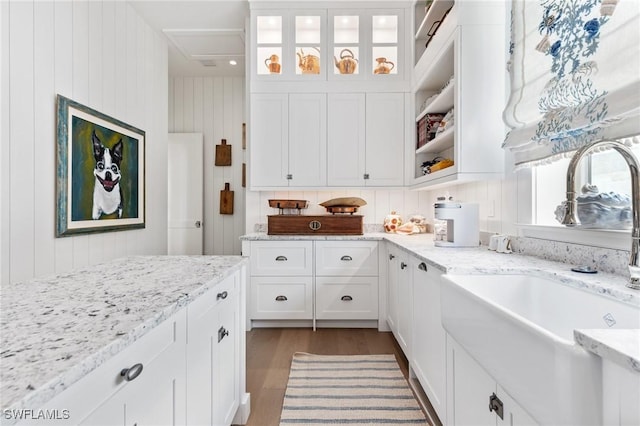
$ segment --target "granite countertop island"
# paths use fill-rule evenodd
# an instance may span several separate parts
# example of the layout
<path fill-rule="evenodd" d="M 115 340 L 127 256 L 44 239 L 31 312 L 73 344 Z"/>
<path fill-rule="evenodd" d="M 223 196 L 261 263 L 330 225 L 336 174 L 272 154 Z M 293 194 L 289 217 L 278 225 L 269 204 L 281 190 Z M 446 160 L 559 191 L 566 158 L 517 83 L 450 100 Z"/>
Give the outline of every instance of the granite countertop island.
<path fill-rule="evenodd" d="M 244 265 L 248 261 L 240 256 L 137 256 L 124 258 L 51 276 L 3 286 L 0 290 L 0 326 L 2 341 L 0 356 L 0 408 L 36 409 L 141 337 L 176 312 L 203 294 Z"/>
<path fill-rule="evenodd" d="M 627 288 L 625 277 L 608 273 L 588 274 L 581 274 L 571 271 L 572 265 L 515 253 L 507 254 L 490 251 L 484 246 L 465 248 L 435 247 L 432 234 L 422 234 L 408 235 L 381 233 L 367 233 L 357 236 L 325 236 L 321 235 L 299 236 L 271 236 L 264 233 L 251 233 L 240 238 L 247 241 L 277 240 L 384 240 L 408 252 L 434 267 L 446 273 L 459 274 L 472 274 L 495 273 L 510 274 L 527 273 L 550 279 L 629 304 L 640 307 L 640 291 Z M 640 373 L 640 333 L 640 329 L 605 329 L 601 330 L 579 330 L 574 333 L 576 342 L 590 352 L 613 361 L 636 373 Z"/>

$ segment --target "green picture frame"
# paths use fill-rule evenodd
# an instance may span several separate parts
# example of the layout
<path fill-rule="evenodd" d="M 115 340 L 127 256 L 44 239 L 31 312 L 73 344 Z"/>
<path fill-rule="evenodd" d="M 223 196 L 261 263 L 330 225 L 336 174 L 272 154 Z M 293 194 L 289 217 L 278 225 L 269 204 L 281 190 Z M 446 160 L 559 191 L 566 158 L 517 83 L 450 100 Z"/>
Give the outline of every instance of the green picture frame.
<path fill-rule="evenodd" d="M 57 146 L 56 171 L 56 238 L 73 235 L 145 228 L 145 155 L 146 135 L 144 131 L 58 94 L 56 101 L 57 117 L 56 134 Z"/>

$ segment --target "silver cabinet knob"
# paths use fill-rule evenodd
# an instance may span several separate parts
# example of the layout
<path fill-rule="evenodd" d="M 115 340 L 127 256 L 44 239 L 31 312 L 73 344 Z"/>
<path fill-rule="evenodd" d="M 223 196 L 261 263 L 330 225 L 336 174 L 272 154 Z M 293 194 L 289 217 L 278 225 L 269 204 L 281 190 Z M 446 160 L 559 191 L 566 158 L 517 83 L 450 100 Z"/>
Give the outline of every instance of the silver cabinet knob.
<path fill-rule="evenodd" d="M 135 364 L 129 368 L 122 369 L 120 373 L 120 376 L 124 377 L 124 380 L 129 381 L 131 381 L 137 378 L 141 373 L 143 369 L 143 365 L 142 363 L 138 363 L 136 364 Z"/>
<path fill-rule="evenodd" d="M 201 220 L 200 222 L 199 220 L 195 222 L 195 227 L 197 228 L 201 228 Z"/>

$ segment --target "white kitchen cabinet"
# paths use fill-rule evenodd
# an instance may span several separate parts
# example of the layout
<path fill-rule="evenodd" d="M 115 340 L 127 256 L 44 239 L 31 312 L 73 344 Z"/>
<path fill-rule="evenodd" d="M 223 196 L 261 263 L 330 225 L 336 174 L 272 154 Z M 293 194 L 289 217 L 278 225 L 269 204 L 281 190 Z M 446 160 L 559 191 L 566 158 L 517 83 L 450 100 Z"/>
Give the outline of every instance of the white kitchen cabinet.
<path fill-rule="evenodd" d="M 186 345 L 186 310 L 182 309 L 125 349 L 48 402 L 42 410 L 68 410 L 69 418 L 60 420 L 39 420 L 37 424 L 74 425 L 143 425 L 147 424 L 160 425 L 184 425 L 186 421 L 185 391 L 186 379 L 185 349 Z M 18 424 L 30 424 L 29 420 Z M 127 380 L 127 368 L 129 376 L 131 380 Z"/>
<path fill-rule="evenodd" d="M 243 252 L 249 253 L 251 268 L 250 291 L 251 296 L 249 317 L 253 325 L 315 325 L 316 320 L 331 321 L 334 325 L 341 321 L 351 321 L 351 325 L 358 324 L 368 326 L 378 319 L 379 286 L 378 281 L 378 241 L 320 241 L 278 240 L 274 241 L 244 241 Z M 366 321 L 359 323 L 352 321 Z"/>
<path fill-rule="evenodd" d="M 250 180 L 252 188 L 275 187 L 315 187 L 327 185 L 327 145 L 326 94 L 251 94 L 251 124 L 250 131 L 251 145 Z"/>
<path fill-rule="evenodd" d="M 412 256 L 409 262 L 412 275 L 413 297 L 413 334 L 410 366 L 442 423 L 446 424 L 446 333 L 441 322 L 440 289 L 442 272 Z"/>
<path fill-rule="evenodd" d="M 239 324 L 239 278 L 237 274 L 227 278 L 212 291 L 190 304 L 188 308 L 187 373 L 187 424 L 208 425 L 229 425 L 239 405 L 240 352 L 240 337 L 244 333 Z"/>
<path fill-rule="evenodd" d="M 64 425 L 205 425 L 226 426 L 231 424 L 241 402 L 246 403 L 244 367 L 244 327 L 241 320 L 244 271 L 237 271 L 183 308 L 49 401 L 40 409 L 58 414 L 56 419 L 38 420 L 37 424 Z M 33 424 L 33 420 L 24 420 L 21 425 Z M 63 410 L 68 410 L 68 418 L 64 420 L 65 415 Z"/>
<path fill-rule="evenodd" d="M 640 394 L 640 373 L 632 370 L 628 367 L 624 367 L 616 363 L 609 359 L 603 358 L 602 363 L 603 387 L 603 424 L 608 425 L 622 425 L 627 426 L 640 425 Z"/>
<path fill-rule="evenodd" d="M 249 253 L 251 266 L 250 289 L 250 305 L 249 314 L 251 320 L 313 320 L 313 266 L 314 258 L 312 241 L 251 241 L 249 248 L 242 250 Z"/>
<path fill-rule="evenodd" d="M 376 320 L 378 316 L 378 277 L 360 276 L 317 276 L 315 286 L 316 291 L 315 304 L 316 319 L 321 320 Z"/>
<path fill-rule="evenodd" d="M 399 309 L 398 302 L 398 294 L 399 264 L 398 254 L 399 250 L 390 246 L 389 244 L 386 244 L 387 248 L 387 301 L 387 323 L 394 336 L 397 336 L 398 313 Z"/>
<path fill-rule="evenodd" d="M 409 255 L 403 251 L 399 251 L 397 257 L 398 276 L 397 283 L 397 300 L 398 304 L 397 327 L 396 339 L 403 351 L 407 359 L 411 359 L 412 350 L 413 308 L 413 295 L 412 274 L 409 268 Z"/>
<path fill-rule="evenodd" d="M 315 318 L 319 320 L 376 320 L 378 316 L 378 241 L 315 241 Z"/>
<path fill-rule="evenodd" d="M 434 0 L 425 15 L 423 3 L 415 3 L 415 43 L 416 63 L 414 69 L 415 120 L 419 135 L 412 149 L 414 159 L 412 188 L 434 187 L 459 182 L 501 178 L 503 171 L 503 153 L 500 145 L 505 133 L 501 117 L 504 106 L 506 49 L 504 43 L 506 13 L 504 2 L 493 2 L 486 4 L 475 2 L 456 2 L 449 0 Z M 433 114 L 445 115 L 449 111 L 453 112 L 445 131 L 436 134 L 437 124 L 433 127 L 433 132 L 426 132 L 426 122 L 436 120 Z M 452 160 L 454 165 L 424 174 L 421 166 L 425 162 L 434 160 L 439 157 Z"/>
<path fill-rule="evenodd" d="M 402 186 L 404 179 L 405 98 L 403 93 L 343 93 L 328 95 L 328 152 L 329 186 Z"/>
<path fill-rule="evenodd" d="M 279 94 L 252 94 L 250 98 L 250 125 L 249 129 L 250 141 L 250 167 L 249 174 L 251 187 L 284 187 L 288 186 L 287 174 L 289 161 L 288 128 L 288 94 L 277 93 Z"/>
<path fill-rule="evenodd" d="M 474 425 L 479 426 L 533 426 L 537 424 L 533 418 L 515 401 L 496 382 L 460 345 L 447 335 L 447 356 L 448 360 L 447 369 L 447 424 L 453 426 L 457 425 L 462 426 Z M 494 406 L 501 406 L 501 409 L 490 411 L 489 409 L 491 398 L 495 399 Z"/>

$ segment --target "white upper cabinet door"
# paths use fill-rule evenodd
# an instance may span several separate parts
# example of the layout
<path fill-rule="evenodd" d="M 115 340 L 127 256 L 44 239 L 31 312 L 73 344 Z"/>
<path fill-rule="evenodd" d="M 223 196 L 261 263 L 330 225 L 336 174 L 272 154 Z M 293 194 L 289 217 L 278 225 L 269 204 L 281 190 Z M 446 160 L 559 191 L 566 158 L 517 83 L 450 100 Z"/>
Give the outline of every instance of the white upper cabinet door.
<path fill-rule="evenodd" d="M 267 187 L 282 187 L 288 185 L 288 166 L 289 156 L 288 147 L 289 143 L 288 136 L 288 94 L 252 94 L 251 96 L 249 136 L 250 136 L 250 180 L 252 188 Z"/>
<path fill-rule="evenodd" d="M 367 186 L 403 186 L 404 166 L 403 168 L 405 143 L 405 130 L 404 113 L 405 101 L 403 93 L 369 93 L 366 97 L 366 168 L 365 177 Z"/>
<path fill-rule="evenodd" d="M 327 94 L 289 94 L 289 185 L 298 187 L 305 186 L 327 186 Z"/>
<path fill-rule="evenodd" d="M 366 183 L 364 179 L 365 169 L 365 94 L 361 93 L 353 94 L 328 94 L 328 186 L 362 186 Z"/>

